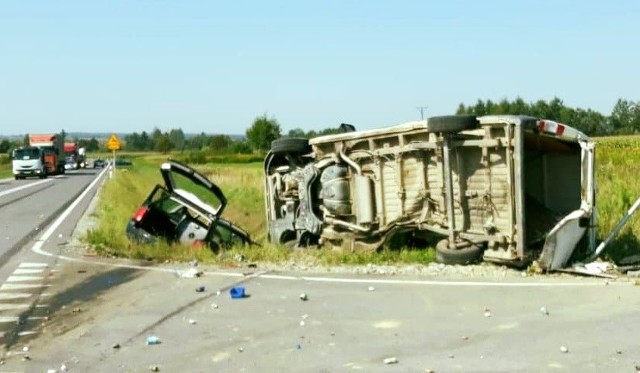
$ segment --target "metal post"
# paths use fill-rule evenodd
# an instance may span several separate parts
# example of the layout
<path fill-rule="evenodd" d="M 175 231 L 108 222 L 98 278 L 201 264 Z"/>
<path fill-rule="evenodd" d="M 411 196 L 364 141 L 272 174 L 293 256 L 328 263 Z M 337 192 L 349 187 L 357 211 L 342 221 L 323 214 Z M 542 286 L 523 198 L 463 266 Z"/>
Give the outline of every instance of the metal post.
<path fill-rule="evenodd" d="M 606 246 L 621 229 L 638 207 L 640 207 L 640 199 L 639 197 L 626 213 L 613 230 L 606 239 L 599 244 L 595 251 L 586 261 L 588 262 L 592 261 L 599 256 Z"/>
<path fill-rule="evenodd" d="M 447 211 L 449 234 L 449 248 L 455 248 L 455 223 L 454 204 L 453 183 L 450 159 L 450 135 L 444 135 L 443 150 L 443 155 L 445 179 Z"/>

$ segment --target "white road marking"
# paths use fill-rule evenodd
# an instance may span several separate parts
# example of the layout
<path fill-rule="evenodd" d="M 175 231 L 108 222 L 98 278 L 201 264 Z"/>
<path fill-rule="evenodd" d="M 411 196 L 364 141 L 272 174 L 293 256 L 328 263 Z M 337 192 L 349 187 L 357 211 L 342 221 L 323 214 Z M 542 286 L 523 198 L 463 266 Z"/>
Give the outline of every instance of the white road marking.
<path fill-rule="evenodd" d="M 16 269 L 13 273 L 17 275 L 20 274 L 37 274 L 41 273 L 45 271 L 45 269 L 22 269 L 18 268 L 20 269 Z"/>
<path fill-rule="evenodd" d="M 30 307 L 30 304 L 20 304 L 7 303 L 3 304 L 0 304 L 0 311 L 16 310 L 27 309 Z"/>
<path fill-rule="evenodd" d="M 17 290 L 32 289 L 51 286 L 52 285 L 46 284 L 2 284 L 0 287 L 0 291 L 5 290 Z"/>
<path fill-rule="evenodd" d="M 261 273 L 256 273 L 254 277 L 266 279 L 294 281 L 301 281 L 339 283 L 372 284 L 405 285 L 450 286 L 493 287 L 568 287 L 603 286 L 603 282 L 599 280 L 584 279 L 573 282 L 551 282 L 547 280 L 539 282 L 532 282 L 536 280 L 528 280 L 509 282 L 471 281 L 414 280 L 404 280 L 361 278 L 342 278 L 319 276 L 315 277 L 307 276 L 293 276 Z M 107 170 L 106 168 L 76 199 L 44 232 L 32 247 L 32 251 L 41 255 L 67 261 L 112 267 L 171 273 L 177 273 L 174 269 L 123 264 L 105 263 L 54 254 L 46 251 L 42 248 L 45 243 L 97 183 Z M 227 277 L 245 277 L 242 273 L 228 272 L 212 272 L 208 271 L 203 274 Z M 627 285 L 632 285 L 629 283 L 614 282 L 610 284 Z"/>
<path fill-rule="evenodd" d="M 6 282 L 22 282 L 37 281 L 41 281 L 45 278 L 42 276 L 18 276 L 12 275 L 7 278 Z"/>
<path fill-rule="evenodd" d="M 50 179 L 45 179 L 39 181 L 17 187 L 1 192 L 0 193 L 0 197 L 10 194 L 29 188 L 45 183 L 53 181 Z"/>
<path fill-rule="evenodd" d="M 30 297 L 34 294 L 28 293 L 0 293 L 0 300 L 21 299 Z"/>
<path fill-rule="evenodd" d="M 14 323 L 18 321 L 20 317 L 16 316 L 0 316 L 0 323 Z"/>
<path fill-rule="evenodd" d="M 22 262 L 24 263 L 20 263 L 19 268 L 44 268 L 48 267 L 48 264 L 46 263 L 38 263 L 26 262 Z"/>

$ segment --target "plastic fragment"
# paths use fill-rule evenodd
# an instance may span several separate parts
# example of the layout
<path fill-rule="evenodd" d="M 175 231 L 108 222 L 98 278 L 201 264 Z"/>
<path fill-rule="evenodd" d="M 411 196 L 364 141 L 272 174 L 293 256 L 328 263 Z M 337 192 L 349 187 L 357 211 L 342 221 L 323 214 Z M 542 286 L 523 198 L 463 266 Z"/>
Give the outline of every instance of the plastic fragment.
<path fill-rule="evenodd" d="M 397 358 L 395 357 L 384 358 L 383 362 L 385 365 L 396 364 L 399 362 Z"/>

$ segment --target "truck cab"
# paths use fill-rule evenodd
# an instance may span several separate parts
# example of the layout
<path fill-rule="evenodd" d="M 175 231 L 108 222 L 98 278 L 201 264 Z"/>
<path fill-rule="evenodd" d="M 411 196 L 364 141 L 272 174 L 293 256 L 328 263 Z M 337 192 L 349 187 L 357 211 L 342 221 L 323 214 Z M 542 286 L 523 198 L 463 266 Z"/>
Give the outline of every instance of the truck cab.
<path fill-rule="evenodd" d="M 41 148 L 28 146 L 26 147 L 21 147 L 12 151 L 12 169 L 15 180 L 27 178 L 28 177 L 33 177 L 46 178 L 48 175 L 45 159 L 44 151 Z"/>

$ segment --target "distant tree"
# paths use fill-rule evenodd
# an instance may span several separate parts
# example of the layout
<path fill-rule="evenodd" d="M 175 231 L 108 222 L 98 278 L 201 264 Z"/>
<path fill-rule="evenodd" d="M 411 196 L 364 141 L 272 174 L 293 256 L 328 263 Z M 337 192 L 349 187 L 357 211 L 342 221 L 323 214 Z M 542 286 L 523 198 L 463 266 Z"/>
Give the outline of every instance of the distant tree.
<path fill-rule="evenodd" d="M 11 142 L 9 140 L 5 139 L 3 139 L 0 143 L 0 153 L 8 153 L 10 149 L 11 151 L 12 146 Z"/>
<path fill-rule="evenodd" d="M 27 134 L 25 134 L 23 138 L 22 145 L 26 145 L 25 146 L 29 145 L 30 141 L 29 143 L 29 135 Z"/>
<path fill-rule="evenodd" d="M 236 140 L 238 141 L 234 141 L 230 147 L 230 151 L 233 153 L 238 153 L 247 154 L 251 153 L 253 149 L 251 145 L 248 141 L 244 140 Z"/>
<path fill-rule="evenodd" d="M 281 130 L 280 126 L 275 118 L 268 118 L 266 114 L 256 117 L 251 127 L 246 132 L 247 140 L 254 150 L 265 151 L 269 149 L 271 142 L 281 136 Z"/>
<path fill-rule="evenodd" d="M 185 147 L 189 149 L 199 150 L 204 148 L 207 147 L 210 139 L 204 132 L 202 132 L 198 135 L 194 136 L 186 141 Z"/>
<path fill-rule="evenodd" d="M 289 130 L 287 136 L 290 137 L 305 137 L 307 136 L 304 130 L 303 130 L 299 128 Z"/>
<path fill-rule="evenodd" d="M 233 144 L 233 140 L 229 136 L 225 135 L 214 135 L 209 138 L 209 147 L 215 152 L 222 152 L 227 151 L 229 147 Z"/>
<path fill-rule="evenodd" d="M 172 150 L 174 145 L 169 137 L 168 134 L 161 134 L 161 135 L 157 137 L 154 143 L 154 149 L 157 151 L 165 154 Z"/>
<path fill-rule="evenodd" d="M 171 142 L 172 142 L 174 149 L 180 150 L 184 150 L 185 146 L 185 136 L 182 130 L 183 129 L 171 129 L 168 135 Z"/>

